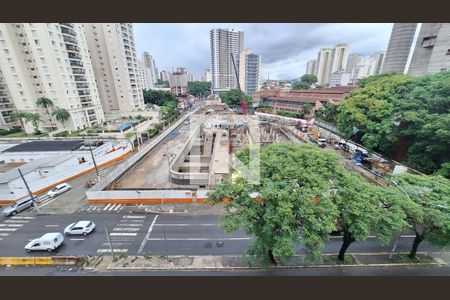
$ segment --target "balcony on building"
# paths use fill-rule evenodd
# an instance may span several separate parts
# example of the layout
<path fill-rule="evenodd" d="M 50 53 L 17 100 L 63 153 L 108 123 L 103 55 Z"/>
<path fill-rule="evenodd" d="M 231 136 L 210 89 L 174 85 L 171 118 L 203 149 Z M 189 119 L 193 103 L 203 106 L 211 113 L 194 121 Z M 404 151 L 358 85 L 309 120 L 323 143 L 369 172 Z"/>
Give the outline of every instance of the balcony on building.
<path fill-rule="evenodd" d="M 87 80 L 85 76 L 81 75 L 74 75 L 74 81 L 77 82 L 86 82 Z"/>
<path fill-rule="evenodd" d="M 63 39 L 65 43 L 69 43 L 75 45 L 77 45 L 77 39 L 74 38 L 70 36 L 64 35 L 63 34 Z"/>
<path fill-rule="evenodd" d="M 82 68 L 72 68 L 72 73 L 75 74 L 85 74 L 85 70 Z"/>
<path fill-rule="evenodd" d="M 76 83 L 77 90 L 78 89 L 87 89 L 89 88 L 89 84 L 87 83 Z"/>
<path fill-rule="evenodd" d="M 73 29 L 65 27 L 61 27 L 61 31 L 63 35 L 67 35 L 69 36 L 76 37 L 76 33 Z"/>
<path fill-rule="evenodd" d="M 73 28 L 73 24 L 71 23 L 59 23 L 60 25 L 66 27 Z"/>
<path fill-rule="evenodd" d="M 78 53 L 72 52 L 68 52 L 68 57 L 71 59 L 76 59 L 81 60 L 82 58 L 80 54 Z"/>
<path fill-rule="evenodd" d="M 90 95 L 90 91 L 88 90 L 78 90 L 79 97 L 80 96 L 86 96 Z M 83 100 L 82 101 L 83 103 Z"/>
<path fill-rule="evenodd" d="M 70 60 L 70 65 L 72 66 L 79 67 L 83 67 L 83 65 L 81 61 L 74 60 Z"/>
<path fill-rule="evenodd" d="M 80 51 L 79 47 L 74 45 L 66 44 L 65 47 L 66 45 L 66 50 L 68 51 L 75 52 L 79 53 Z"/>

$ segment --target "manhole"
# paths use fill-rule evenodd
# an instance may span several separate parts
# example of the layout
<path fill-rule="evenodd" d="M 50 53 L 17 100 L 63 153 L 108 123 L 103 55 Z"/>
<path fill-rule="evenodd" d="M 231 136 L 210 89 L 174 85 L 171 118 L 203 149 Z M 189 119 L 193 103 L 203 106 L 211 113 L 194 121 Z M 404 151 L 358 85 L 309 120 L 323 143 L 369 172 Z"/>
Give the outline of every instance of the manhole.
<path fill-rule="evenodd" d="M 210 249 L 208 248 L 212 248 L 212 246 L 213 246 L 211 242 L 208 242 L 204 244 L 204 247 Z"/>
<path fill-rule="evenodd" d="M 217 241 L 216 243 L 216 247 L 221 248 L 224 246 L 224 242 L 222 241 Z"/>

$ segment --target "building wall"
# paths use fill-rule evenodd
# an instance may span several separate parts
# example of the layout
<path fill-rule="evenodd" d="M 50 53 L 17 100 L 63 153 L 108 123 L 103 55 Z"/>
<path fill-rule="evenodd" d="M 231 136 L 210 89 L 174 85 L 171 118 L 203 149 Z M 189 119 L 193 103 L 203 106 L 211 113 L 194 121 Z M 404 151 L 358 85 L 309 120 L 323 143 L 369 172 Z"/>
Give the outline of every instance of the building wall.
<path fill-rule="evenodd" d="M 312 74 L 316 75 L 317 73 L 317 69 L 316 67 L 317 63 L 317 59 L 313 59 L 309 61 L 308 61 L 307 65 L 306 74 Z"/>
<path fill-rule="evenodd" d="M 19 121 L 14 121 L 12 117 L 11 118 L 11 114 L 15 109 L 14 104 L 12 99 L 7 85 L 3 77 L 1 70 L 0 71 L 0 129 L 6 130 L 10 130 L 13 126 L 19 126 Z"/>
<path fill-rule="evenodd" d="M 346 72 L 342 71 L 338 71 L 340 72 L 335 72 L 330 75 L 330 80 L 329 84 L 331 87 L 336 86 L 344 86 L 349 84 L 350 80 L 351 73 Z"/>
<path fill-rule="evenodd" d="M 0 68 L 14 104 L 17 110 L 33 113 L 40 113 L 42 120 L 38 129 L 46 131 L 53 129 L 62 129 L 63 125 L 54 120 L 50 121 L 43 108 L 37 107 L 36 100 L 41 97 L 46 97 L 52 100 L 54 105 L 51 109 L 64 108 L 69 112 L 70 118 L 63 126 L 69 129 L 82 129 L 102 122 L 104 117 L 97 89 L 84 33 L 81 25 L 74 23 L 0 23 L 0 52 Z M 35 129 L 30 124 L 26 124 L 25 129 L 29 134 Z"/>
<path fill-rule="evenodd" d="M 213 93 L 216 93 L 220 91 L 226 91 L 237 88 L 237 80 L 231 56 L 232 54 L 235 61 L 237 72 L 239 72 L 239 55 L 243 49 L 243 33 L 244 32 L 226 29 L 214 29 L 210 31 L 211 57 L 212 89 Z"/>
<path fill-rule="evenodd" d="M 211 80 L 211 72 L 208 68 L 207 70 L 205 70 L 202 76 L 201 81 L 207 82 L 211 82 L 212 78 Z"/>
<path fill-rule="evenodd" d="M 346 44 L 337 44 L 334 49 L 333 54 L 333 61 L 331 69 L 331 73 L 332 73 L 345 70 L 345 69 L 347 65 L 348 57 L 348 45 Z"/>
<path fill-rule="evenodd" d="M 318 85 L 324 85 L 328 84 L 329 80 L 329 76 L 331 72 L 332 62 L 333 64 L 334 49 L 330 48 L 323 48 L 319 50 L 317 62 L 318 60 L 318 70 L 317 74 L 318 80 Z"/>
<path fill-rule="evenodd" d="M 381 70 L 382 73 L 396 72 L 397 73 L 404 73 L 410 52 L 411 46 L 413 42 L 417 26 L 417 23 L 395 23 L 393 27 Z"/>
<path fill-rule="evenodd" d="M 417 39 L 408 73 L 412 75 L 422 75 L 430 73 L 436 73 L 442 70 L 450 69 L 450 55 L 449 51 L 450 47 L 450 24 L 446 23 L 423 23 Z"/>
<path fill-rule="evenodd" d="M 132 23 L 85 23 L 84 27 L 90 52 L 102 104 L 105 112 L 120 111 L 134 111 L 143 108 L 144 104 L 142 89 L 139 84 L 138 75 L 138 64 L 134 40 Z"/>

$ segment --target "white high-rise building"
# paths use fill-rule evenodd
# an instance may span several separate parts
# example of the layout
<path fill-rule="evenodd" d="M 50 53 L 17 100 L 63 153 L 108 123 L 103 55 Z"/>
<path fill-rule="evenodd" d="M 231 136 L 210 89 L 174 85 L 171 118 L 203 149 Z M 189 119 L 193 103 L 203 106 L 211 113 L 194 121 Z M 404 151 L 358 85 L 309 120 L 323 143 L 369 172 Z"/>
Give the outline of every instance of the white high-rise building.
<path fill-rule="evenodd" d="M 211 71 L 208 69 L 206 69 L 203 73 L 202 78 L 201 76 L 201 81 L 210 82 L 211 82 L 212 78 L 211 77 Z"/>
<path fill-rule="evenodd" d="M 329 82 L 329 77 L 331 73 L 331 69 L 333 64 L 334 50 L 333 48 L 321 48 L 318 54 L 317 65 L 317 76 L 318 80 L 317 84 L 320 85 L 327 85 Z"/>
<path fill-rule="evenodd" d="M 211 58 L 212 88 L 213 93 L 217 93 L 221 91 L 227 91 L 238 88 L 238 79 L 233 65 L 232 56 L 235 62 L 237 74 L 239 71 L 239 56 L 243 49 L 244 45 L 244 34 L 242 31 L 238 31 L 231 29 L 214 29 L 210 31 Z"/>
<path fill-rule="evenodd" d="M 348 57 L 348 45 L 346 44 L 337 44 L 334 49 L 333 54 L 333 61 L 331 69 L 331 73 L 337 72 L 344 71 L 347 65 Z"/>
<path fill-rule="evenodd" d="M 152 84 L 157 83 L 158 79 L 158 72 L 156 67 L 154 58 L 148 52 L 144 52 L 143 55 L 143 61 L 145 65 L 145 66 L 148 70 L 150 78 L 148 79 Z"/>
<path fill-rule="evenodd" d="M 160 80 L 163 81 L 169 81 L 170 73 L 167 71 L 164 70 L 160 72 Z"/>
<path fill-rule="evenodd" d="M 350 59 L 347 65 L 347 71 L 351 74 L 350 78 L 350 82 L 354 84 L 359 80 L 363 79 L 369 76 L 375 75 L 380 73 L 384 54 L 383 52 L 376 52 L 370 56 L 366 57 L 362 57 L 358 55 L 350 56 L 352 60 L 353 68 L 350 64 Z"/>
<path fill-rule="evenodd" d="M 104 116 L 97 88 L 84 32 L 81 24 L 71 23 L 0 23 L 0 69 L 2 73 L 2 81 L 7 87 L 8 96 L 17 110 L 32 113 L 40 113 L 42 121 L 38 124 L 39 130 L 50 131 L 63 128 L 75 130 L 86 128 L 104 121 Z M 70 113 L 70 118 L 62 124 L 53 117 L 48 117 L 44 109 L 36 105 L 36 100 L 42 97 L 49 98 L 53 103 L 50 112 L 60 108 L 66 109 Z M 31 123 L 25 122 L 25 129 L 27 133 L 32 133 L 34 129 Z"/>
<path fill-rule="evenodd" d="M 362 58 L 362 56 L 358 54 L 354 53 L 351 54 L 350 53 L 347 61 L 346 72 L 352 72 L 352 71 L 360 62 Z"/>
<path fill-rule="evenodd" d="M 134 40 L 132 23 L 86 23 L 84 26 L 98 88 L 101 101 L 105 112 L 113 112 L 118 111 L 123 112 L 136 111 L 144 106 L 144 102 L 142 90 L 139 84 L 138 62 Z"/>
<path fill-rule="evenodd" d="M 251 49 L 246 49 L 241 52 L 240 56 L 239 65 L 239 83 L 242 91 L 248 95 L 252 95 L 260 89 L 259 79 L 260 75 L 261 56 L 253 53 Z"/>
<path fill-rule="evenodd" d="M 144 90 L 152 89 L 154 86 L 151 75 L 151 69 L 147 68 L 143 60 L 138 60 L 138 78 L 140 87 Z"/>
<path fill-rule="evenodd" d="M 7 85 L 5 81 L 2 73 L 0 68 L 0 129 L 7 130 L 11 130 L 14 126 L 18 126 L 18 122 L 11 117 L 11 113 L 15 110 L 14 104 L 12 99 Z"/>
<path fill-rule="evenodd" d="M 309 60 L 307 64 L 306 74 L 311 74 L 316 75 L 317 73 L 317 59 L 311 59 L 313 60 Z"/>

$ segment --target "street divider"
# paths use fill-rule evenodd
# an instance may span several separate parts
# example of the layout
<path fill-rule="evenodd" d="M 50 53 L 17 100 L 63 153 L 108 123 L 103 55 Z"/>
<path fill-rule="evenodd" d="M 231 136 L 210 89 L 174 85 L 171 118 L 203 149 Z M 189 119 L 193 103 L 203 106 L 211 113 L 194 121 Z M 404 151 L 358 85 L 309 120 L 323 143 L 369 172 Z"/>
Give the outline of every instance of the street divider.
<path fill-rule="evenodd" d="M 42 265 L 74 265 L 78 262 L 78 258 L 74 256 L 62 256 L 60 257 L 0 257 L 0 265 L 22 266 L 27 265 L 37 266 Z"/>

